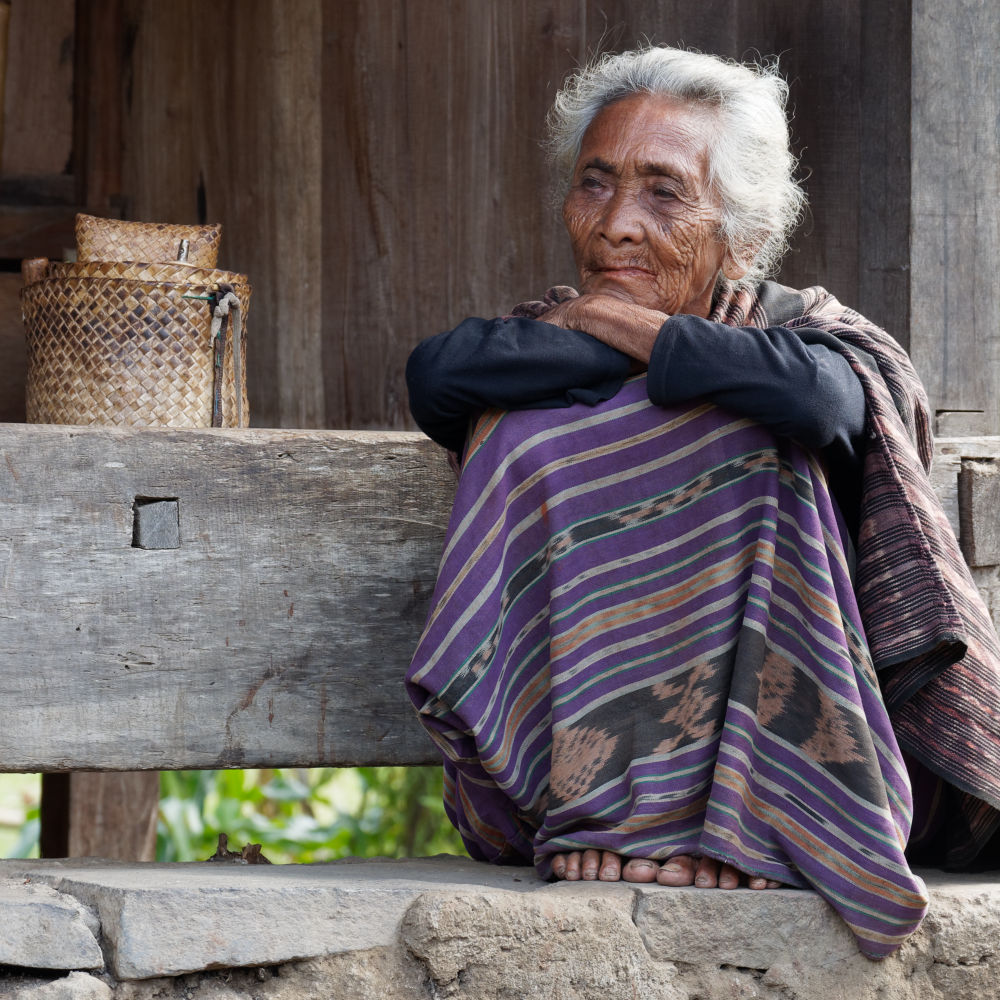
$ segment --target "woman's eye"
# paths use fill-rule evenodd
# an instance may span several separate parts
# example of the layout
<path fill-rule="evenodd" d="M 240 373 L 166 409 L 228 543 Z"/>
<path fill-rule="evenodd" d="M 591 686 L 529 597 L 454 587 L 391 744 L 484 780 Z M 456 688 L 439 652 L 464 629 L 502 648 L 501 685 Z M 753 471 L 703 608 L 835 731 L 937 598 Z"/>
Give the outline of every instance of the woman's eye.
<path fill-rule="evenodd" d="M 584 176 L 581 181 L 581 187 L 590 190 L 599 190 L 604 186 L 598 178 L 590 176 Z"/>
<path fill-rule="evenodd" d="M 668 200 L 673 199 L 675 196 L 674 192 L 670 189 L 663 187 L 656 187 L 653 191 L 655 197 L 659 199 Z"/>

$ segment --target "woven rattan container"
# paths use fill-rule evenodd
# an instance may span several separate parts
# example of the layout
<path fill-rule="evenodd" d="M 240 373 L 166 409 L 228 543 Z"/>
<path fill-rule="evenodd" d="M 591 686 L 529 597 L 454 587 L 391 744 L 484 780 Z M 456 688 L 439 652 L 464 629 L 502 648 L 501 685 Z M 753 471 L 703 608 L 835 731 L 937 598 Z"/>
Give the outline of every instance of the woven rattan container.
<path fill-rule="evenodd" d="M 158 425 L 175 427 L 246 426 L 249 422 L 246 382 L 245 320 L 249 310 L 250 287 L 244 275 L 176 263 L 91 262 L 50 264 L 21 291 L 28 350 L 27 421 L 74 424 Z"/>
<path fill-rule="evenodd" d="M 218 224 L 195 226 L 124 221 L 81 214 L 75 216 L 75 232 L 78 261 L 181 261 L 200 267 L 216 268 L 222 228 Z"/>

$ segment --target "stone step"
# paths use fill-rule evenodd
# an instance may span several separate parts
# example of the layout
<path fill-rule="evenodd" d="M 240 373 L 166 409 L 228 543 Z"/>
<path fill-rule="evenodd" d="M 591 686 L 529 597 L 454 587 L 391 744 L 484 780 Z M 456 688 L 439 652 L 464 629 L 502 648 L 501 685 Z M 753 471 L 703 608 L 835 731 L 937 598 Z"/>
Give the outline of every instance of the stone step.
<path fill-rule="evenodd" d="M 129 1000 L 168 996 L 249 997 L 285 1000 L 301 996 L 470 998 L 668 998 L 772 997 L 793 1000 L 877 997 L 968 1000 L 1000 996 L 1000 875 L 961 876 L 925 871 L 933 905 L 921 929 L 893 957 L 877 963 L 862 957 L 843 923 L 815 893 L 795 890 L 717 891 L 596 883 L 544 883 L 528 868 L 503 868 L 445 856 L 426 859 L 345 861 L 314 865 L 140 864 L 93 860 L 0 861 L 0 960 L 9 979 L 18 969 L 93 970 L 100 974 L 32 984 L 20 971 L 16 989 L 0 975 L 0 997 L 120 996 Z M 247 992 L 234 991 L 232 970 L 242 967 Z M 204 993 L 191 993 L 193 974 Z"/>

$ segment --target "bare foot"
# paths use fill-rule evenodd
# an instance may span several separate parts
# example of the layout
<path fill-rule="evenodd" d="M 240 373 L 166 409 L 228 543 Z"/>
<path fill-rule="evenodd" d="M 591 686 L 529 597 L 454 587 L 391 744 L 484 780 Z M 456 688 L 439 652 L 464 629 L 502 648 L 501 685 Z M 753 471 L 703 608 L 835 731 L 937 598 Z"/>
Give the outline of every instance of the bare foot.
<path fill-rule="evenodd" d="M 756 890 L 780 888 L 782 883 L 759 876 L 746 876 L 733 866 L 705 857 L 697 858 L 687 855 L 678 855 L 663 863 L 650 859 L 637 858 L 627 859 L 623 864 L 620 856 L 612 852 L 592 850 L 553 855 L 551 862 L 552 872 L 556 878 L 571 881 L 583 880 L 624 881 L 639 884 L 657 882 L 662 885 L 676 887 L 693 885 L 699 888 L 719 888 L 728 890 L 738 888 L 744 879 L 748 888 Z"/>

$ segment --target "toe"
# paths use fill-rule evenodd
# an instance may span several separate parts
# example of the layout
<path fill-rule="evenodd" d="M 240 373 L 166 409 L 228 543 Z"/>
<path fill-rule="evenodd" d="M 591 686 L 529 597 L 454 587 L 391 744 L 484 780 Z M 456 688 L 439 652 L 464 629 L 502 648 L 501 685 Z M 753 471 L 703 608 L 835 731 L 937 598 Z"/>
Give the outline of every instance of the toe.
<path fill-rule="evenodd" d="M 605 851 L 602 856 L 599 876 L 600 880 L 607 881 L 619 881 L 622 875 L 622 868 L 620 856 L 610 851 Z"/>
<path fill-rule="evenodd" d="M 566 856 L 563 854 L 554 854 L 550 861 L 552 874 L 558 879 L 564 879 L 567 865 Z"/>
<path fill-rule="evenodd" d="M 727 864 L 723 864 L 719 872 L 718 881 L 718 887 L 721 889 L 735 889 L 739 887 L 741 874 L 737 869 Z"/>
<path fill-rule="evenodd" d="M 633 858 L 628 860 L 622 870 L 622 878 L 628 882 L 637 883 L 650 883 L 657 880 L 658 863 L 649 859 Z"/>
<path fill-rule="evenodd" d="M 566 867 L 564 876 L 566 880 L 575 881 L 580 879 L 581 871 L 581 856 L 580 852 L 570 852 L 566 857 Z"/>
<path fill-rule="evenodd" d="M 582 879 L 590 881 L 597 879 L 601 860 L 601 855 L 597 850 L 589 849 L 583 852 L 581 867 L 581 875 Z"/>
<path fill-rule="evenodd" d="M 702 857 L 698 862 L 694 880 L 694 884 L 699 888 L 714 888 L 718 886 L 719 864 L 714 858 Z"/>
<path fill-rule="evenodd" d="M 689 855 L 679 855 L 670 859 L 659 868 L 656 877 L 658 884 L 675 887 L 692 885 L 695 877 L 695 860 Z"/>

